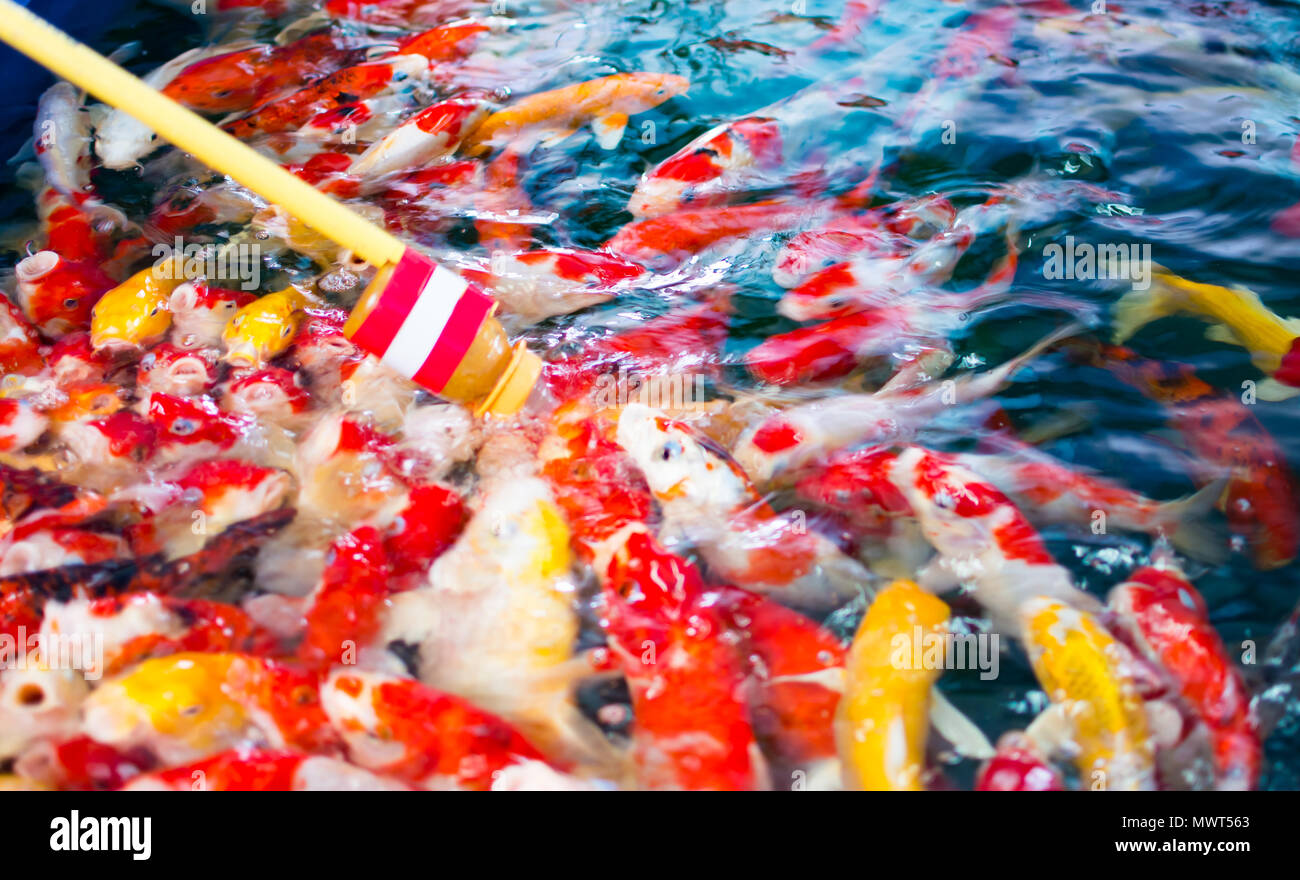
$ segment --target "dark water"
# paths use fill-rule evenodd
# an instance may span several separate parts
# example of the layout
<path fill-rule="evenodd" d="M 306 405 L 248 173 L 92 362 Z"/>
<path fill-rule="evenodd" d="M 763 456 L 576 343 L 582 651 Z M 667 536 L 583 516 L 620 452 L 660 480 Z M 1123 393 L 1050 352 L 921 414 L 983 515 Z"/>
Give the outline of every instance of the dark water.
<path fill-rule="evenodd" d="M 1300 201 L 1300 165 L 1290 157 L 1300 129 L 1300 6 L 1241 0 L 1113 5 L 1083 37 L 1055 29 L 1041 8 L 1031 6 L 1018 17 L 1010 42 L 994 60 L 980 54 L 977 72 L 943 82 L 910 121 L 906 114 L 934 78 L 934 63 L 972 13 L 998 4 L 886 0 L 876 18 L 835 51 L 806 52 L 844 13 L 839 0 L 712 2 L 512 2 L 492 10 L 516 20 L 517 91 L 532 91 L 620 71 L 646 70 L 682 74 L 693 81 L 689 93 L 635 119 L 619 150 L 605 153 L 584 137 L 532 156 L 525 184 L 535 204 L 556 215 L 538 237 L 551 243 L 596 246 L 631 217 L 622 210 L 640 172 L 717 123 L 777 105 L 798 120 L 807 160 L 826 171 L 831 189 L 843 191 L 882 161 L 881 202 L 937 190 L 969 205 L 990 183 L 1087 181 L 1117 196 L 1070 207 L 1041 204 L 1022 222 L 1025 249 L 1016 290 L 1068 297 L 1073 315 L 1102 331 L 1120 285 L 1046 279 L 1043 246 L 1073 236 L 1078 242 L 1150 244 L 1153 260 L 1200 281 L 1250 286 L 1281 315 L 1300 315 L 1300 242 L 1269 228 L 1276 213 Z M 1192 487 L 1174 457 L 1160 453 L 1171 443 L 1160 408 L 1108 376 L 1052 356 L 1022 374 L 999 399 L 1023 425 L 1065 410 L 1087 413 L 1089 427 L 1047 447 L 1063 459 L 1091 467 L 1153 497 L 1176 497 Z M 1216 624 L 1231 648 L 1252 639 L 1261 647 L 1300 597 L 1296 565 L 1259 573 L 1238 553 L 1220 567 L 1196 572 Z M 736 318 L 728 350 L 733 357 L 769 334 L 795 326 L 774 312 L 780 290 L 770 279 L 773 239 L 760 236 L 713 268 L 735 287 Z M 1192 364 L 1203 379 L 1227 391 L 1259 376 L 1242 350 L 1206 340 L 1202 322 L 1170 318 L 1144 329 L 1131 344 L 1145 356 Z M 1026 724 L 1044 703 L 1018 649 L 1012 649 L 996 682 L 950 673 L 943 687 L 991 735 Z M 1065 320 L 1061 312 L 1016 304 L 976 316 L 953 342 L 966 367 L 1002 362 Z M 128 40 L 144 41 L 133 66 L 142 71 L 198 42 L 202 27 L 183 12 L 142 3 L 109 21 L 95 45 L 107 51 Z M 1048 533 L 1053 551 L 1100 595 L 1144 559 L 1145 538 Z M 1268 787 L 1300 788 L 1300 712 L 1297 708 L 1268 742 Z M 565 325 L 602 326 L 634 314 L 663 312 L 680 302 L 667 294 L 648 294 L 539 328 L 538 341 L 552 340 Z M 1300 466 L 1300 406 L 1293 402 L 1255 404 L 1254 413 Z M 956 287 L 973 285 L 1001 252 L 1000 235 L 978 242 L 955 272 Z M 821 83 L 833 110 L 798 110 L 800 93 Z M 954 424 L 921 440 L 952 447 Z M 10 217 L 25 211 L 9 189 L 3 203 Z M 974 768 L 957 765 L 953 777 L 967 783 Z"/>

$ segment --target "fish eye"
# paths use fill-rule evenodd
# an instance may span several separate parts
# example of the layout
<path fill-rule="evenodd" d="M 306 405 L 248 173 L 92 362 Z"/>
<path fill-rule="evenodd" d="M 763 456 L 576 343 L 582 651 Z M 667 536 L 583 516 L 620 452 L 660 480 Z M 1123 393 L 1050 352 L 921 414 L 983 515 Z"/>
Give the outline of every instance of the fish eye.
<path fill-rule="evenodd" d="M 681 444 L 677 441 L 670 441 L 663 446 L 660 454 L 663 461 L 668 461 L 682 452 Z"/>
<path fill-rule="evenodd" d="M 160 306 L 156 306 L 151 310 L 150 315 L 151 317 L 157 315 L 160 309 Z"/>
<path fill-rule="evenodd" d="M 69 298 L 64 300 L 63 304 L 65 308 L 71 309 L 76 307 L 79 302 L 79 298 Z"/>
<path fill-rule="evenodd" d="M 193 433 L 197 427 L 192 420 L 182 418 L 175 421 L 171 427 L 171 432 L 178 435 L 185 436 Z"/>
<path fill-rule="evenodd" d="M 291 328 L 288 326 L 284 326 L 282 333 L 282 337 L 287 337 L 290 333 Z"/>

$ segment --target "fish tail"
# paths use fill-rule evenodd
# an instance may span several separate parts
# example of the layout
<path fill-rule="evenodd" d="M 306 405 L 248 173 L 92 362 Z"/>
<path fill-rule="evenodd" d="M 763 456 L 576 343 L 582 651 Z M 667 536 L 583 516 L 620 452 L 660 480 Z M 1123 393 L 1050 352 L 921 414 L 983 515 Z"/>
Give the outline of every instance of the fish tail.
<path fill-rule="evenodd" d="M 1158 266 L 1153 266 L 1150 286 L 1145 289 L 1134 288 L 1119 299 L 1113 307 L 1113 342 L 1121 345 L 1147 324 L 1159 319 L 1177 313 L 1184 305 L 1183 292 L 1177 282 L 1181 279 Z"/>
<path fill-rule="evenodd" d="M 1228 548 L 1223 527 L 1206 519 L 1222 498 L 1228 480 L 1226 476 L 1214 480 L 1190 495 L 1160 505 L 1159 517 L 1170 543 L 1186 555 L 1208 564 L 1219 564 L 1226 558 Z"/>

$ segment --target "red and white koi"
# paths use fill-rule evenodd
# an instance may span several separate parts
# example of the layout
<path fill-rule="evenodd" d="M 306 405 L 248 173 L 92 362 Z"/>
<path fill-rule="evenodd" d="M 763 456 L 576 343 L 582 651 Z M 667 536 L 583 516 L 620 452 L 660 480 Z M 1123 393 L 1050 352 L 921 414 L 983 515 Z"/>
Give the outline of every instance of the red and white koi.
<path fill-rule="evenodd" d="M 643 266 L 604 252 L 555 248 L 496 254 L 480 268 L 462 269 L 460 274 L 488 288 L 509 313 L 524 322 L 533 323 L 555 315 L 567 314 L 604 302 L 631 288 L 649 275 Z"/>
<path fill-rule="evenodd" d="M 628 204 L 628 210 L 638 219 L 660 216 L 689 207 L 700 207 L 719 203 L 735 190 L 744 172 L 754 170 L 771 172 L 780 166 L 783 157 L 781 125 L 775 119 L 754 115 L 725 123 L 707 131 L 642 176 Z"/>
<path fill-rule="evenodd" d="M 471 95 L 462 95 L 433 105 L 417 112 L 370 146 L 351 164 L 350 173 L 368 181 L 438 162 L 454 154 L 463 140 L 488 116 L 489 105 L 484 99 Z"/>
<path fill-rule="evenodd" d="M 1213 755 L 1216 789 L 1251 790 L 1258 784 L 1263 758 L 1263 748 L 1250 702 L 1251 693 L 1210 620 L 1204 601 L 1185 576 L 1167 557 L 1158 552 L 1155 564 L 1139 569 L 1110 593 L 1109 603 L 1118 623 L 1144 657 L 1170 677 L 1173 688 L 1209 731 Z"/>

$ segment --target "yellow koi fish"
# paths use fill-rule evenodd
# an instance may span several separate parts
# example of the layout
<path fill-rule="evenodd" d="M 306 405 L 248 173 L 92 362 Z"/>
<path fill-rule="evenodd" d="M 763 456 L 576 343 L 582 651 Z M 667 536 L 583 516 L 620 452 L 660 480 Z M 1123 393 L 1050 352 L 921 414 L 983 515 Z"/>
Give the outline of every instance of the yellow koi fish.
<path fill-rule="evenodd" d="M 1144 790 L 1154 788 L 1154 762 L 1145 706 L 1133 680 L 1131 655 L 1092 616 L 1056 600 L 1038 598 L 1027 601 L 1020 609 L 1025 641 L 1035 674 L 1052 703 L 1062 725 L 1065 740 L 1086 787 L 1095 790 Z"/>
<path fill-rule="evenodd" d="M 150 267 L 140 271 L 104 294 L 94 307 L 91 325 L 91 342 L 94 349 L 145 348 L 161 340 L 170 328 L 172 320 L 169 305 L 170 293 L 186 279 L 180 278 L 163 278 Z"/>
<path fill-rule="evenodd" d="M 222 338 L 225 349 L 225 360 L 235 366 L 258 367 L 286 351 L 293 341 L 302 319 L 302 310 L 312 302 L 301 289 L 291 286 L 282 290 L 265 295 L 239 309 L 226 326 Z"/>
<path fill-rule="evenodd" d="M 932 686 L 944 669 L 944 642 L 949 614 L 948 605 L 910 581 L 900 580 L 881 591 L 872 603 L 852 643 L 846 663 L 845 691 L 838 708 L 836 732 L 846 788 L 864 790 L 923 790 L 924 753 L 928 731 Z M 913 644 L 919 635 L 921 644 Z"/>
<path fill-rule="evenodd" d="M 630 116 L 646 111 L 687 90 L 689 82 L 686 78 L 674 75 L 638 72 L 613 75 L 527 96 L 488 117 L 465 141 L 465 153 L 479 156 L 493 146 L 501 146 L 521 136 L 535 137 L 547 145 L 557 143 L 573 134 L 584 124 L 590 123 L 600 146 L 611 150 L 621 138 Z"/>
<path fill-rule="evenodd" d="M 1255 292 L 1240 287 L 1232 288 L 1194 282 L 1155 266 L 1149 290 L 1132 290 L 1116 303 L 1114 311 L 1114 336 L 1116 344 L 1124 342 L 1146 324 L 1163 317 L 1181 313 L 1207 318 L 1216 323 L 1205 334 L 1211 340 L 1244 347 L 1250 352 L 1252 363 L 1271 377 L 1258 383 L 1257 396 L 1266 400 L 1281 400 L 1300 394 L 1300 317 L 1283 318 L 1267 308 Z"/>

